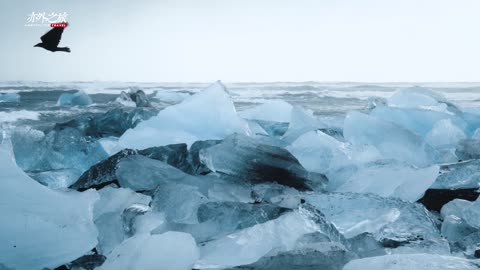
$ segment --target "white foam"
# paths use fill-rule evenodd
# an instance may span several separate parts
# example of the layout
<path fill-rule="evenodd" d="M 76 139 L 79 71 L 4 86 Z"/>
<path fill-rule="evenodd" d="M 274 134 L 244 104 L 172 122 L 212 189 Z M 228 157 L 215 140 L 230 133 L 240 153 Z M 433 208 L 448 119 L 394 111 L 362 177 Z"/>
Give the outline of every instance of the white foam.
<path fill-rule="evenodd" d="M 23 110 L 22 110 L 17 111 L 5 112 L 0 112 L 0 122 L 14 122 L 19 120 L 23 120 L 27 119 L 32 120 L 38 120 L 39 118 L 40 113 L 39 112 Z"/>

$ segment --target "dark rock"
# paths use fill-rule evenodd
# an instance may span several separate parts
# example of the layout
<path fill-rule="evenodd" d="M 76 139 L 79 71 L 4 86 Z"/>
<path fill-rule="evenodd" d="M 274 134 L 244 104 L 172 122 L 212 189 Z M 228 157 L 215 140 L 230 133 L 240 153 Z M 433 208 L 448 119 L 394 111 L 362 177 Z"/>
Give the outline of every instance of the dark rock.
<path fill-rule="evenodd" d="M 238 134 L 233 134 L 219 144 L 200 150 L 200 159 L 202 163 L 211 170 L 218 173 L 227 175 L 241 181 L 247 181 L 251 183 L 273 182 L 303 190 L 309 190 L 313 189 L 322 190 L 328 180 L 325 175 L 309 173 L 290 152 L 283 148 L 269 145 L 261 144 L 249 137 Z"/>
<path fill-rule="evenodd" d="M 476 258 L 480 258 L 480 249 L 476 250 L 475 249 L 474 256 Z"/>
<path fill-rule="evenodd" d="M 471 201 L 475 201 L 479 196 L 478 189 L 472 189 L 428 189 L 423 196 L 418 202 L 423 204 L 428 210 L 437 211 L 439 212 L 444 205 L 451 201 L 455 199 L 461 199 Z"/>

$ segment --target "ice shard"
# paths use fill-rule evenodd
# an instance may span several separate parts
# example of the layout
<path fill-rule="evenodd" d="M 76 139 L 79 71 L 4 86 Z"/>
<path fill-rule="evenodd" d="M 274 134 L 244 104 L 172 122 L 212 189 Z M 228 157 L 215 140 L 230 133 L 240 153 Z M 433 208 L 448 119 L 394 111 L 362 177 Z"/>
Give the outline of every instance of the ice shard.
<path fill-rule="evenodd" d="M 13 269 L 31 269 L 54 268 L 74 260 L 90 251 L 97 243 L 97 230 L 93 222 L 93 207 L 99 196 L 96 191 L 88 191 L 81 193 L 73 191 L 66 192 L 54 191 L 38 183 L 26 175 L 15 163 L 5 144 L 0 146 L 0 199 L 0 204 L 3 220 L 0 224 L 0 265 Z"/>
<path fill-rule="evenodd" d="M 74 105 L 80 106 L 84 106 L 89 105 L 93 103 L 91 97 L 82 90 L 81 90 L 72 94 L 70 93 L 65 93 L 60 96 L 57 102 L 58 107 L 59 106 L 76 106 Z"/>
<path fill-rule="evenodd" d="M 136 235 L 126 240 L 109 254 L 107 255 L 107 259 L 103 265 L 97 269 L 102 270 L 129 270 L 133 269 L 152 270 L 191 270 L 193 265 L 200 255 L 195 242 L 189 234 L 178 232 L 168 232 L 158 235 L 152 235 L 145 233 Z"/>
<path fill-rule="evenodd" d="M 232 101 L 224 86 L 220 82 L 216 82 L 201 92 L 186 99 L 180 104 L 170 106 L 159 112 L 157 116 L 141 123 L 134 128 L 126 131 L 120 139 L 120 143 L 125 147 L 137 149 L 142 149 L 154 146 L 159 146 L 177 143 L 185 143 L 189 145 L 198 140 L 222 139 L 235 132 L 246 135 L 250 134 L 247 122 L 240 118 L 237 113 Z"/>
<path fill-rule="evenodd" d="M 314 188 L 322 189 L 327 181 L 326 177 L 321 174 L 310 173 L 303 168 L 295 157 L 286 150 L 279 147 L 261 144 L 245 135 L 235 134 L 228 137 L 221 143 L 200 151 L 200 159 L 202 163 L 214 172 L 224 174 L 240 180 L 253 183 L 274 182 L 304 190 Z"/>

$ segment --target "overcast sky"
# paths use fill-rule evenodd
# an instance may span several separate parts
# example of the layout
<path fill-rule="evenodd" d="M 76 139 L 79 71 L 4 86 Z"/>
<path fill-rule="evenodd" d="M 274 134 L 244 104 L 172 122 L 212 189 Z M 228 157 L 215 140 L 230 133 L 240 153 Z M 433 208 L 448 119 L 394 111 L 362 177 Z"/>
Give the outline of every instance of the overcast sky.
<path fill-rule="evenodd" d="M 220 79 L 224 81 L 359 81 L 365 82 L 410 81 L 480 81 L 480 0 L 221 0 L 167 0 L 149 1 L 112 0 L 103 1 L 85 0 L 81 1 L 61 0 L 0 0 L 0 32 L 3 36 L 0 45 L 0 80 L 31 80 L 58 81 L 81 80 L 183 82 L 205 82 Z M 71 47 L 72 53 L 52 53 L 33 46 L 49 28 L 40 26 L 25 26 L 30 12 L 67 12 L 70 25 L 64 33 L 61 45 Z"/>

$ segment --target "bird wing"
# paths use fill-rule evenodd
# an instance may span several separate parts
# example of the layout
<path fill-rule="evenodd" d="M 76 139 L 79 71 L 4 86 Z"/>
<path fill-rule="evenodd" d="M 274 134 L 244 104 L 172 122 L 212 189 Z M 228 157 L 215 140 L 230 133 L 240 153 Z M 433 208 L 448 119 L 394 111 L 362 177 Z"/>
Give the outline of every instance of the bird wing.
<path fill-rule="evenodd" d="M 49 31 L 41 37 L 42 42 L 48 47 L 58 47 L 58 45 L 60 42 L 61 38 L 64 28 L 62 27 L 55 27 Z"/>

